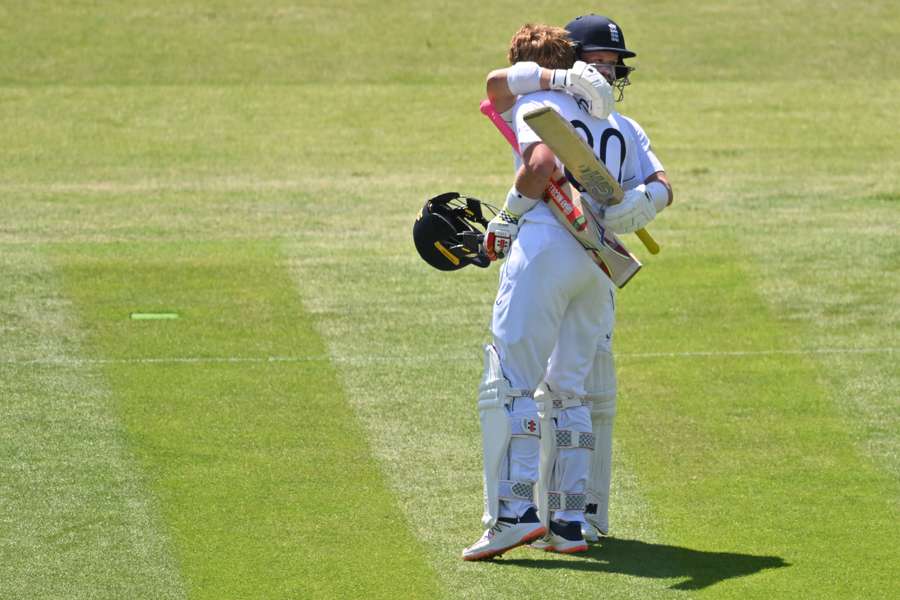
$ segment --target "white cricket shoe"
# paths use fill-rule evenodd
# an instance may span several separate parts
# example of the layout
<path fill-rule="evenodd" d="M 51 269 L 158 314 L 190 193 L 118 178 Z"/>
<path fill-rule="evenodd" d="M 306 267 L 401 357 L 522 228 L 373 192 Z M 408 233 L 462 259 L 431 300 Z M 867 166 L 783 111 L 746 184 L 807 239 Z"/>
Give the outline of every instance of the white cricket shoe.
<path fill-rule="evenodd" d="M 601 530 L 591 523 L 581 523 L 581 530 L 583 538 L 590 543 L 597 543 L 601 538 L 609 536 L 607 532 Z"/>
<path fill-rule="evenodd" d="M 597 516 L 597 504 L 588 504 L 585 511 L 584 515 L 587 522 L 581 525 L 582 536 L 589 542 L 593 543 L 598 542 L 601 537 L 607 537 L 609 534 L 609 525 L 607 520 L 604 515 L 603 521 Z"/>
<path fill-rule="evenodd" d="M 560 553 L 568 554 L 587 551 L 589 546 L 582 535 L 581 523 L 577 522 L 571 522 L 565 523 L 551 520 L 550 525 L 550 533 L 541 539 L 530 544 L 530 547 L 541 550 Z"/>
<path fill-rule="evenodd" d="M 541 537 L 546 533 L 546 529 L 540 522 L 534 508 L 530 508 L 523 516 L 517 519 L 501 517 L 493 527 L 485 531 L 481 538 L 473 544 L 463 550 L 462 556 L 463 560 L 472 561 L 488 559 L 500 555 L 512 549 L 529 543 Z"/>

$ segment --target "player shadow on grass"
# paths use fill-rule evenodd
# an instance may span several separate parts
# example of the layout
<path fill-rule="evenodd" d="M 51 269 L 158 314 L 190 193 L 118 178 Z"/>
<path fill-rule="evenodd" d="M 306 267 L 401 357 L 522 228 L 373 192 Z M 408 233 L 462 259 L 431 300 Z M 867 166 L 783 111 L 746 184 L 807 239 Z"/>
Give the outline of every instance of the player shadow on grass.
<path fill-rule="evenodd" d="M 621 574 L 639 577 L 665 579 L 688 578 L 672 586 L 669 589 L 686 590 L 699 590 L 727 579 L 755 574 L 763 570 L 791 566 L 783 559 L 776 556 L 761 556 L 745 554 L 700 551 L 676 546 L 648 543 L 637 540 L 604 538 L 601 545 L 594 545 L 587 553 L 576 555 L 584 560 L 577 561 L 536 558 L 517 558 L 501 559 L 498 564 L 514 565 L 535 568 L 582 570 Z"/>

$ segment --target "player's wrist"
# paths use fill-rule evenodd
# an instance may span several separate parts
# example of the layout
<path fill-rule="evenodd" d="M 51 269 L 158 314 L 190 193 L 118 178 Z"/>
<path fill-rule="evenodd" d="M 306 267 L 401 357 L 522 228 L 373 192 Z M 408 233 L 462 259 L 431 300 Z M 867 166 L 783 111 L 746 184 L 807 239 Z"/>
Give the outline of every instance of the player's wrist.
<path fill-rule="evenodd" d="M 541 200 L 529 197 L 521 193 L 514 184 L 508 192 L 506 200 L 501 210 L 514 218 L 516 223 L 519 217 L 533 208 Z"/>
<path fill-rule="evenodd" d="M 570 70 L 564 69 L 550 69 L 549 88 L 550 90 L 559 91 L 565 91 L 567 87 L 567 77 Z"/>
<path fill-rule="evenodd" d="M 510 92 L 515 95 L 523 95 L 541 90 L 541 69 L 537 63 L 529 61 L 522 61 L 514 64 L 508 69 L 506 79 L 507 86 Z"/>
<path fill-rule="evenodd" d="M 663 210 L 668 204 L 669 196 L 668 189 L 661 181 L 653 181 L 645 185 L 645 190 L 644 192 L 655 208 L 657 213 Z"/>

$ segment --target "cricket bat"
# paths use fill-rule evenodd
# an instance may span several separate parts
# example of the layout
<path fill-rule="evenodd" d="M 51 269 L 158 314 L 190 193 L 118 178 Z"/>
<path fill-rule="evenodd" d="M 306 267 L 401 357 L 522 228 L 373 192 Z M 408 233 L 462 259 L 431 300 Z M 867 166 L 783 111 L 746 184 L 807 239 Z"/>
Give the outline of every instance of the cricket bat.
<path fill-rule="evenodd" d="M 551 107 L 543 107 L 525 114 L 524 120 L 538 135 L 562 162 L 593 199 L 604 206 L 621 202 L 624 192 L 619 184 L 575 130 L 573 126 Z M 660 249 L 658 244 L 645 229 L 640 229 L 635 232 L 651 254 L 657 254 Z M 595 218 L 588 205 L 584 203 L 588 213 Z"/>
<path fill-rule="evenodd" d="M 617 287 L 622 288 L 643 266 L 621 243 L 613 234 L 598 226 L 596 220 L 586 218 L 584 207 L 580 198 L 570 198 L 563 188 L 564 179 L 558 181 L 552 180 L 546 190 L 544 200 L 557 219 L 586 250 L 594 263 L 604 272 Z M 495 109 L 488 99 L 481 102 L 480 111 L 488 117 L 509 143 L 517 154 L 521 155 L 516 135 Z"/>

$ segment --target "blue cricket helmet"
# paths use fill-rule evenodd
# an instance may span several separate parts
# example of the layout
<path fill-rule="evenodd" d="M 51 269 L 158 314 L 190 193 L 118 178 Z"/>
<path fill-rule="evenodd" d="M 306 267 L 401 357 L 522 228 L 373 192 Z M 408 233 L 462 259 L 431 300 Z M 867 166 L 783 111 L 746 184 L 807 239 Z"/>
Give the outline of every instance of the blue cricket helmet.
<path fill-rule="evenodd" d="M 624 35 L 620 27 L 610 18 L 594 14 L 588 14 L 576 18 L 567 24 L 565 28 L 569 33 L 569 37 L 575 44 L 578 53 L 602 50 L 619 52 L 621 58 L 630 58 L 635 57 L 636 53 L 628 49 L 625 44 Z"/>

